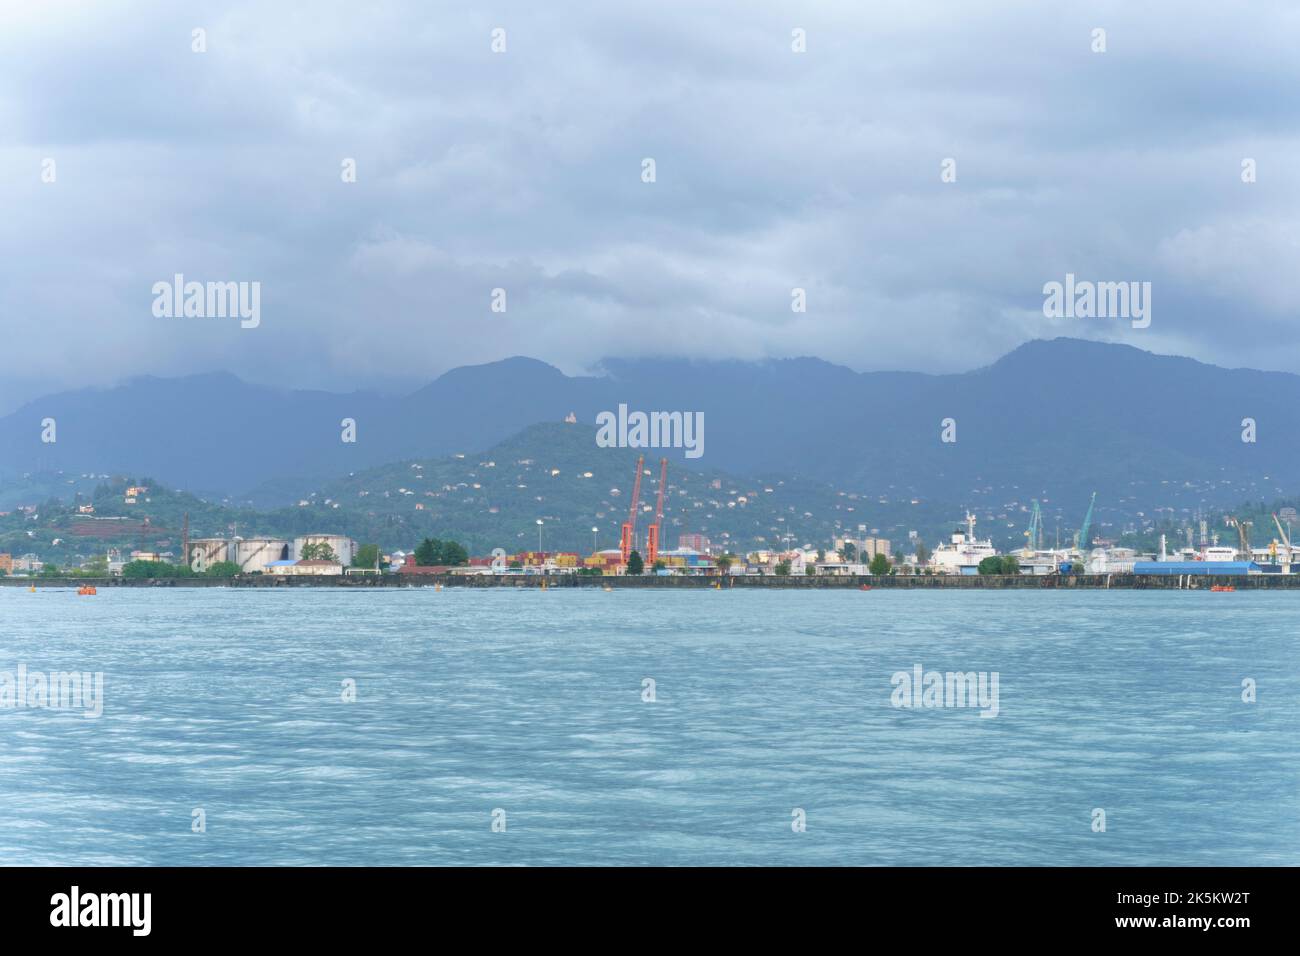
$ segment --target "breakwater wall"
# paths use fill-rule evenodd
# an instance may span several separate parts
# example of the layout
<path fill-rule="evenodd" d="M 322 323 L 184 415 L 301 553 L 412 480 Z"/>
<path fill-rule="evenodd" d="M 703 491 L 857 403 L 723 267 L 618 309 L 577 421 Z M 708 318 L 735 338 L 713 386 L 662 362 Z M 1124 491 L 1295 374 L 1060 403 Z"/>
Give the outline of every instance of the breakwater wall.
<path fill-rule="evenodd" d="M 493 588 L 619 588 L 713 589 L 717 585 L 724 589 L 853 590 L 865 585 L 873 589 L 952 589 L 963 590 L 1084 589 L 1207 589 L 1220 584 L 1243 590 L 1300 589 L 1300 575 L 1271 574 L 1206 576 L 1190 575 L 1003 575 L 981 576 L 931 575 L 860 576 L 794 576 L 752 575 L 723 577 L 532 575 L 430 575 L 390 574 L 379 576 L 279 576 L 257 575 L 232 579 L 184 578 L 154 579 L 92 578 L 26 578 L 0 577 L 0 587 L 73 588 L 86 585 L 102 588 L 189 588 L 222 587 L 245 589 L 317 588 L 322 587 L 369 589 L 424 587 Z"/>

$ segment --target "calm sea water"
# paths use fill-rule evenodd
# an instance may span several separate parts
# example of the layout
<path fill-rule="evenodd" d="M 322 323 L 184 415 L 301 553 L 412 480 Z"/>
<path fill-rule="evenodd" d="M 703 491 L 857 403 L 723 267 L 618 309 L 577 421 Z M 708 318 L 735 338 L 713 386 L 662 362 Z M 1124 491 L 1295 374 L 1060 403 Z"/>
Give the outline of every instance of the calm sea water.
<path fill-rule="evenodd" d="M 105 701 L 101 719 L 48 710 L 0 709 L 0 864 L 1300 864 L 1300 595 L 1182 592 L 802 592 L 533 590 L 347 591 L 102 590 L 97 597 L 0 587 L 0 671 L 103 671 Z M 999 672 L 999 716 L 987 720 L 975 709 L 896 709 L 890 675 L 918 664 L 927 669 Z M 1256 679 L 1258 702 L 1242 703 L 1241 682 Z M 1106 833 L 1092 832 L 1093 808 L 1106 812 Z M 190 830 L 195 808 L 206 812 L 206 833 Z M 357 701 L 340 700 L 345 679 L 356 680 Z M 806 812 L 806 833 L 791 828 L 795 808 Z M 645 678 L 655 680 L 655 702 L 642 701 Z M 496 809 L 505 811 L 505 832 L 491 829 Z"/>

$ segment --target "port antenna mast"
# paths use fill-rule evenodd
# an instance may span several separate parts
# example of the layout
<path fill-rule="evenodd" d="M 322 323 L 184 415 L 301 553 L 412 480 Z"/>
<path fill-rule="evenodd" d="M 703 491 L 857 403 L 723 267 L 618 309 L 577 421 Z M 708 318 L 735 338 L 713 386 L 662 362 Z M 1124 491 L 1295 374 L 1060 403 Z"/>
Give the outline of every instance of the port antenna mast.
<path fill-rule="evenodd" d="M 647 530 L 647 564 L 652 566 L 657 559 L 660 545 L 664 500 L 668 459 L 662 457 L 654 523 Z"/>

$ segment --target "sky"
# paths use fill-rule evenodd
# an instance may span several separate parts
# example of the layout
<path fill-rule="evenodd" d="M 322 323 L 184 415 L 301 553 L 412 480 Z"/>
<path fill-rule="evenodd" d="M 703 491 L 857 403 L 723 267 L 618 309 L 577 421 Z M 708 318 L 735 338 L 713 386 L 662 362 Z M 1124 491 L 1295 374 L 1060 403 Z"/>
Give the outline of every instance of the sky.
<path fill-rule="evenodd" d="M 0 413 L 42 394 L 127 380 L 224 370 L 266 385 L 400 393 L 457 366 L 528 354 L 575 374 L 596 369 L 603 357 L 761 358 L 812 355 L 862 370 L 962 371 L 987 364 L 1027 340 L 1065 335 L 1119 342 L 1223 365 L 1295 371 L 1300 362 L 1300 56 L 1300 6 L 1289 2 L 758 2 L 754 0 L 535 3 L 45 3 L 0 3 Z M 1151 321 L 1045 317 L 1043 285 L 1070 274 L 1093 281 L 1151 282 Z M 191 282 L 259 282 L 260 321 L 155 315 L 154 284 L 180 273 Z M 806 312 L 793 311 L 793 289 L 805 289 Z M 505 290 L 505 312 L 493 312 L 493 289 Z"/>

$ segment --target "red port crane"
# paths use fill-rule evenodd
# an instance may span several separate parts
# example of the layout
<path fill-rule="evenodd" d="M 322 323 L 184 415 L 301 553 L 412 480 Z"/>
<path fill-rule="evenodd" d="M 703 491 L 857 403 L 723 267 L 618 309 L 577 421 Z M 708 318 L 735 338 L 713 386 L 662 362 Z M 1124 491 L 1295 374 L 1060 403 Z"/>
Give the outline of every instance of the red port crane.
<path fill-rule="evenodd" d="M 647 529 L 647 553 L 646 564 L 653 566 L 657 558 L 659 550 L 661 529 L 666 481 L 667 458 L 662 458 L 655 517 L 653 524 Z"/>
<path fill-rule="evenodd" d="M 640 456 L 637 463 L 628 521 L 622 525 L 620 547 L 622 564 L 626 565 L 635 543 L 635 527 L 639 505 L 639 499 L 644 457 Z"/>

